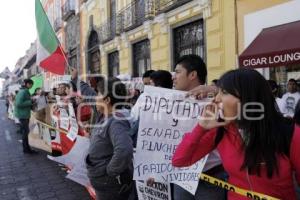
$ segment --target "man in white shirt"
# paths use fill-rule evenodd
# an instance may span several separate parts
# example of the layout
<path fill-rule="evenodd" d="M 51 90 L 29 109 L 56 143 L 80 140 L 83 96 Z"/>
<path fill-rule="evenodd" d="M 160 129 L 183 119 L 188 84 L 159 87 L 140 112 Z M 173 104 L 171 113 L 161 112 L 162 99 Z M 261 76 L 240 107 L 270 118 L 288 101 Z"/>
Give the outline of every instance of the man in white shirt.
<path fill-rule="evenodd" d="M 287 93 L 285 93 L 282 97 L 279 102 L 280 102 L 278 106 L 279 106 L 281 112 L 285 117 L 289 117 L 291 118 L 294 116 L 295 110 L 296 105 L 300 98 L 300 94 L 297 90 L 297 83 L 295 79 L 291 79 L 288 81 L 287 88 Z"/>
<path fill-rule="evenodd" d="M 182 57 L 177 61 L 175 69 L 175 74 L 173 82 L 176 90 L 187 91 L 191 91 L 201 85 L 204 85 L 206 81 L 207 73 L 206 65 L 200 57 L 196 55 L 187 55 Z M 200 180 L 198 186 L 195 196 L 191 194 L 179 186 L 174 184 L 173 196 L 174 200 L 221 200 L 225 198 L 225 191 L 221 188 L 214 186 L 209 185 L 203 181 Z M 206 163 L 203 169 L 203 172 L 214 177 L 223 179 L 224 175 L 224 172 L 220 158 L 218 153 L 215 149 L 214 151 L 210 153 Z"/>

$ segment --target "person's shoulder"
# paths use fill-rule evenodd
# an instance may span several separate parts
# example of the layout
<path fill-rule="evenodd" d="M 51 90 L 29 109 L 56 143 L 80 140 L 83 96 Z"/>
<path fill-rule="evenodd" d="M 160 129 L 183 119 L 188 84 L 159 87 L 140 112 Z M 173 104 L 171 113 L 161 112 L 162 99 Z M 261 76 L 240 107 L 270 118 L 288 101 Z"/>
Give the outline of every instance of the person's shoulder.
<path fill-rule="evenodd" d="M 114 115 L 111 120 L 111 126 L 116 127 L 130 127 L 130 123 L 128 117 L 130 116 L 127 116 L 122 113 L 117 112 L 115 113 L 114 114 Z"/>

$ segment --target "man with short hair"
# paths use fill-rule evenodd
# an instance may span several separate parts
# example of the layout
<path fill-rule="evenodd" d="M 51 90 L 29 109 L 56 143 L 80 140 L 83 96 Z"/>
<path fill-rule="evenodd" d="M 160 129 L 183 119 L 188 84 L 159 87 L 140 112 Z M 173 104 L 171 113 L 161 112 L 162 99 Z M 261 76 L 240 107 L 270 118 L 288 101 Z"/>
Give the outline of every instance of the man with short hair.
<path fill-rule="evenodd" d="M 295 109 L 296 105 L 300 98 L 300 94 L 297 90 L 297 82 L 295 79 L 291 79 L 288 81 L 287 88 L 287 93 L 285 93 L 279 101 L 278 105 L 282 114 L 286 117 L 293 118 L 295 111 Z"/>
<path fill-rule="evenodd" d="M 20 122 L 20 127 L 22 135 L 23 152 L 27 154 L 32 154 L 37 153 L 30 148 L 28 140 L 29 128 L 29 121 L 31 114 L 32 102 L 29 90 L 33 85 L 33 81 L 30 79 L 24 79 L 24 84 L 16 96 L 15 101 L 15 111 L 14 113 L 16 118 L 18 118 Z"/>
<path fill-rule="evenodd" d="M 200 85 L 204 85 L 206 81 L 207 73 L 206 65 L 200 56 L 194 55 L 184 55 L 177 61 L 175 70 L 174 83 L 175 89 L 183 91 L 189 91 L 194 89 Z M 197 189 L 195 196 L 190 193 L 174 183 L 174 187 L 173 194 L 174 200 L 220 200 L 224 199 L 225 195 L 225 191 L 221 188 L 209 184 L 205 182 L 200 180 Z M 203 169 L 203 172 L 214 177 L 219 178 L 223 178 L 224 174 L 224 170 L 222 166 L 221 160 L 217 151 L 216 150 L 210 153 L 206 163 Z"/>

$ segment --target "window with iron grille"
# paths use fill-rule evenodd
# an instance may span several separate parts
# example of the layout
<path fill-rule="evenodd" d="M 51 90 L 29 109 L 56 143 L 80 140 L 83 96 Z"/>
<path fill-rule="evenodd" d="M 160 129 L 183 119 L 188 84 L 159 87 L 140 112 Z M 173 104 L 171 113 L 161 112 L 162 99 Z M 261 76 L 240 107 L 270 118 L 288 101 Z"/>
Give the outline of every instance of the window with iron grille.
<path fill-rule="evenodd" d="M 69 61 L 68 60 L 70 67 L 72 67 L 77 68 L 77 54 L 76 50 L 78 49 L 75 48 L 69 51 L 68 59 Z"/>
<path fill-rule="evenodd" d="M 117 51 L 113 52 L 109 54 L 108 55 L 108 76 L 111 77 L 117 77 L 115 76 L 119 75 L 119 52 Z"/>
<path fill-rule="evenodd" d="M 90 35 L 89 37 L 88 44 L 88 51 L 87 49 L 88 57 L 88 64 L 87 69 L 88 67 L 88 73 L 93 74 L 99 74 L 101 73 L 100 62 L 100 58 L 99 41 L 97 32 L 93 30 Z"/>
<path fill-rule="evenodd" d="M 174 53 L 174 63 L 176 63 L 179 58 L 184 55 L 194 54 L 198 55 L 202 58 L 204 58 L 205 57 L 204 44 L 205 46 L 204 39 L 203 20 L 197 20 L 197 21 L 184 25 L 174 29 L 173 31 Z M 173 70 L 176 66 L 172 66 L 174 67 Z"/>
<path fill-rule="evenodd" d="M 133 44 L 133 77 L 141 77 L 145 71 L 149 70 L 151 68 L 150 51 L 150 41 L 147 39 Z"/>

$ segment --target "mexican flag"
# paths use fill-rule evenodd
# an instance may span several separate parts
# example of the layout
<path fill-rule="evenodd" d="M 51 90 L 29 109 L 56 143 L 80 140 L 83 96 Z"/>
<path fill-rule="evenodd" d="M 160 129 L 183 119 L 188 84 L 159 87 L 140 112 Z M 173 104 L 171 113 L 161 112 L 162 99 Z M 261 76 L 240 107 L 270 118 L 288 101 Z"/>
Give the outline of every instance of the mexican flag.
<path fill-rule="evenodd" d="M 44 10 L 40 0 L 35 0 L 35 13 L 37 32 L 38 37 L 37 42 L 37 64 L 41 67 L 50 72 L 61 75 L 64 75 L 66 63 L 65 55 L 63 51 L 52 27 Z"/>

